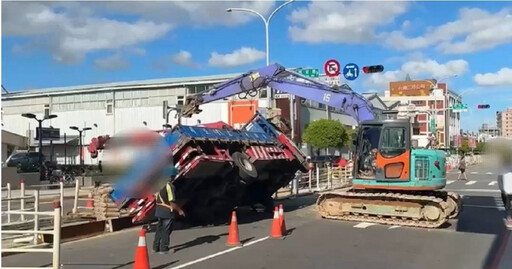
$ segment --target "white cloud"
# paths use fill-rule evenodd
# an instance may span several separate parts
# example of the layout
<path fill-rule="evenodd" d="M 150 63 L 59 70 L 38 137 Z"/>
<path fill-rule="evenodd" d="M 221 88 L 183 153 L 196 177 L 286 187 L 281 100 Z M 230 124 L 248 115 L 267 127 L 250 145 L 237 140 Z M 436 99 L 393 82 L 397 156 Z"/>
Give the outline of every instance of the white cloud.
<path fill-rule="evenodd" d="M 474 80 L 477 85 L 484 86 L 503 86 L 512 85 L 512 69 L 510 68 L 505 68 L 507 67 L 500 69 L 498 72 L 494 73 L 487 73 L 483 74 L 481 73 L 477 74 L 474 76 Z"/>
<path fill-rule="evenodd" d="M 452 21 L 431 29 L 427 31 L 424 35 L 415 37 L 407 37 L 400 31 L 396 31 L 380 35 L 388 46 L 398 49 L 403 50 L 419 49 L 434 46 L 439 50 L 446 54 L 467 53 L 493 48 L 500 45 L 512 42 L 512 13 L 510 9 L 505 8 L 495 13 L 476 8 L 463 8 L 459 10 L 459 16 L 458 20 Z"/>
<path fill-rule="evenodd" d="M 292 24 L 289 28 L 289 33 L 293 41 L 313 43 L 329 42 L 338 43 L 351 43 L 353 44 L 371 42 L 379 35 L 375 33 L 377 27 L 383 25 L 393 22 L 396 17 L 406 12 L 408 4 L 404 1 L 392 2 L 356 2 L 346 3 L 344 2 L 312 2 L 306 7 L 300 8 L 293 11 L 290 17 Z"/>
<path fill-rule="evenodd" d="M 245 12 L 234 12 L 228 13 L 226 9 L 235 7 L 252 9 L 266 15 L 274 7 L 275 1 L 157 1 L 153 2 L 141 1 L 131 1 L 129 2 L 108 2 L 102 3 L 101 8 L 103 12 L 110 12 L 128 14 L 140 16 L 145 19 L 169 23 L 174 25 L 179 24 L 187 25 L 204 26 L 224 25 L 229 26 L 239 25 L 258 18 L 253 14 L 249 14 Z"/>
<path fill-rule="evenodd" d="M 220 54 L 216 52 L 212 52 L 210 58 L 208 62 L 211 66 L 222 67 L 232 67 L 244 65 L 258 61 L 265 58 L 265 52 L 254 49 L 254 48 L 243 47 L 236 50 L 231 53 L 225 54 Z"/>
<path fill-rule="evenodd" d="M 125 22 L 104 18 L 90 16 L 90 11 L 81 13 L 75 10 L 69 11 L 55 10 L 56 6 L 49 4 L 27 2 L 23 3 L 10 2 L 4 4 L 2 12 L 6 15 L 3 19 L 2 28 L 4 35 L 34 37 L 28 47 L 43 49 L 49 51 L 55 60 L 64 63 L 75 63 L 82 60 L 88 52 L 100 50 L 109 50 L 132 46 L 142 43 L 152 41 L 162 37 L 173 27 L 169 24 L 141 20 L 134 22 Z M 65 5 L 75 7 L 75 4 Z"/>
<path fill-rule="evenodd" d="M 171 56 L 171 61 L 174 63 L 184 66 L 192 68 L 198 68 L 199 66 L 198 64 L 192 61 L 192 56 L 190 52 L 183 50 L 181 50 L 181 51 Z"/>
<path fill-rule="evenodd" d="M 94 64 L 97 69 L 108 71 L 120 70 L 128 68 L 130 64 L 128 60 L 122 58 L 120 54 L 114 54 L 114 55 L 104 58 L 95 60 Z"/>
<path fill-rule="evenodd" d="M 464 60 L 455 60 L 449 61 L 443 64 L 430 59 L 427 60 L 415 60 L 404 63 L 399 70 L 386 71 L 382 73 L 377 73 L 371 74 L 366 84 L 382 87 L 386 87 L 390 81 L 403 81 L 408 73 L 411 77 L 411 79 L 434 78 L 438 80 L 464 74 L 469 69 L 469 64 Z"/>

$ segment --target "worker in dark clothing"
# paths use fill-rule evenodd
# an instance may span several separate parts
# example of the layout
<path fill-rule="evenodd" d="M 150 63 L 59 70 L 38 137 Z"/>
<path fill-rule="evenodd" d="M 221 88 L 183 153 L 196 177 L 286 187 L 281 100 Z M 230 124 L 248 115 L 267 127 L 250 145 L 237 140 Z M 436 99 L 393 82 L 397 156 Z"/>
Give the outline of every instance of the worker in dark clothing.
<path fill-rule="evenodd" d="M 172 183 L 177 175 L 177 170 L 173 168 L 172 174 L 169 180 L 166 184 L 157 194 L 155 216 L 158 220 L 155 237 L 153 245 L 153 251 L 164 254 L 170 252 L 169 242 L 170 244 L 170 237 L 172 230 L 173 223 L 175 218 L 175 213 L 178 213 L 180 215 L 185 216 L 185 214 L 179 205 L 175 203 L 175 198 L 174 187 Z"/>

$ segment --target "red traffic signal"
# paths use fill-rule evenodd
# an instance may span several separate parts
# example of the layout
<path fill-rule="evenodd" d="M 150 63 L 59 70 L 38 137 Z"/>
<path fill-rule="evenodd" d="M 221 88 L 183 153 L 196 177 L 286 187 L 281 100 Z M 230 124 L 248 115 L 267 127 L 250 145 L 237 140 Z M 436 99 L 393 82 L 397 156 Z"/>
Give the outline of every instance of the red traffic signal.
<path fill-rule="evenodd" d="M 376 73 L 383 72 L 384 68 L 383 65 L 375 65 L 371 66 L 367 66 L 363 67 L 363 72 L 368 74 L 369 73 Z"/>
<path fill-rule="evenodd" d="M 486 105 L 478 105 L 477 108 L 480 109 L 486 109 L 490 108 L 490 105 L 488 104 L 484 104 Z"/>

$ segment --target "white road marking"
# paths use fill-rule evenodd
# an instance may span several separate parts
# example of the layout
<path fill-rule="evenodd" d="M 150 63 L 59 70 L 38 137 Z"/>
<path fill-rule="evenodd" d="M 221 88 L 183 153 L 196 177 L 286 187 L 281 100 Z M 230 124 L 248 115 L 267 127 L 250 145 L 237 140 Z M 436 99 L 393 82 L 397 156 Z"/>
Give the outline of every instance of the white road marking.
<path fill-rule="evenodd" d="M 206 260 L 237 250 L 263 241 L 269 239 L 269 236 L 267 236 L 247 243 L 242 246 L 239 246 L 228 249 L 200 258 L 181 265 L 175 267 L 171 267 L 167 269 L 177 269 L 186 267 Z"/>
<path fill-rule="evenodd" d="M 396 226 L 392 226 L 388 228 L 388 230 L 393 229 L 399 228 L 402 226 L 400 226 L 394 225 Z"/>
<path fill-rule="evenodd" d="M 469 174 L 478 174 L 478 172 L 472 172 Z"/>
<path fill-rule="evenodd" d="M 357 228 L 359 228 L 364 229 L 368 227 L 376 225 L 375 223 L 371 223 L 363 222 L 358 224 L 352 227 Z"/>
<path fill-rule="evenodd" d="M 468 205 L 464 204 L 463 207 L 467 207 L 480 208 L 495 209 L 498 209 L 499 211 L 503 211 L 506 209 L 502 206 L 491 206 L 475 205 Z"/>
<path fill-rule="evenodd" d="M 485 192 L 500 193 L 500 190 L 494 189 L 446 189 L 446 191 L 463 192 Z"/>
<path fill-rule="evenodd" d="M 453 180 L 449 180 L 449 182 L 448 180 L 446 184 L 448 185 L 454 183 L 452 182 L 456 182 Z"/>
<path fill-rule="evenodd" d="M 476 183 L 476 181 L 472 180 L 474 181 L 470 181 L 465 184 L 466 185 L 472 185 Z"/>
<path fill-rule="evenodd" d="M 493 181 L 491 182 L 487 185 L 492 186 L 498 183 L 497 182 L 497 181 Z"/>
<path fill-rule="evenodd" d="M 488 175 L 492 175 L 494 173 L 490 172 L 485 173 Z"/>

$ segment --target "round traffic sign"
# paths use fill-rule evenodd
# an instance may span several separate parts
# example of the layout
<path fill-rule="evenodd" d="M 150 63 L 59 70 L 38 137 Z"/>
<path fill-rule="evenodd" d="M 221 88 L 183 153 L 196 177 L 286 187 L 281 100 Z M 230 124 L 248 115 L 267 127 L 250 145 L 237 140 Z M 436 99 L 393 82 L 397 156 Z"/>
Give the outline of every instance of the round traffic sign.
<path fill-rule="evenodd" d="M 343 74 L 346 80 L 354 80 L 358 78 L 359 74 L 360 71 L 358 66 L 356 65 L 358 64 L 351 63 L 347 64 L 346 64 L 343 70 Z"/>
<path fill-rule="evenodd" d="M 340 66 L 339 62 L 333 59 L 331 59 L 327 61 L 326 62 L 324 65 L 324 70 L 326 75 L 330 77 L 338 76 L 340 73 Z"/>

